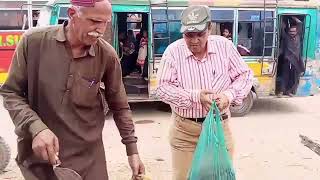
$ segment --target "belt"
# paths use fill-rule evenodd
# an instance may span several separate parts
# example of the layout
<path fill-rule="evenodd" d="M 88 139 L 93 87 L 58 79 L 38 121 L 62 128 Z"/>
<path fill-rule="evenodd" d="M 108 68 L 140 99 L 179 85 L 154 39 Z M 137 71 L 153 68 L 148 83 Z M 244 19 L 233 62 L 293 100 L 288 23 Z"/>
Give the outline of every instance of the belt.
<path fill-rule="evenodd" d="M 184 118 L 186 119 L 200 123 L 204 122 L 204 121 L 206 117 L 202 117 L 204 118 Z M 226 113 L 221 115 L 222 120 L 225 120 L 229 118 L 227 114 Z"/>

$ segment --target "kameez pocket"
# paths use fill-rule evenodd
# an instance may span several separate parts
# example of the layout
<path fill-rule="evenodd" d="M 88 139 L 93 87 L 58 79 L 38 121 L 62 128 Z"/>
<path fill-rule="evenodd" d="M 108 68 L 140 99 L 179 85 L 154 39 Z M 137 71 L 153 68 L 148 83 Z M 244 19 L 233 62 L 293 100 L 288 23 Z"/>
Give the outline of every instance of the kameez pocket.
<path fill-rule="evenodd" d="M 99 92 L 100 82 L 93 78 L 89 78 L 83 77 L 79 75 L 79 76 L 76 77 L 74 87 L 73 85 L 72 92 L 72 97 L 71 97 L 74 104 L 79 106 L 86 107 L 94 107 L 99 105 L 100 103 L 100 96 Z"/>

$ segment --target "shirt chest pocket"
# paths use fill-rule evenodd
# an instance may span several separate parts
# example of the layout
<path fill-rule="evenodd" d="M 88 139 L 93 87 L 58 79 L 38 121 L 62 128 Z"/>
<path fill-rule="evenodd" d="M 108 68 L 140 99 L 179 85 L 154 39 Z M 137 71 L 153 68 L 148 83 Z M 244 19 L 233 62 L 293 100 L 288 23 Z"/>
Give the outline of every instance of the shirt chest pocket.
<path fill-rule="evenodd" d="M 85 107 L 95 107 L 100 105 L 100 91 L 99 93 L 100 82 L 93 78 L 87 78 L 80 75 L 75 76 L 75 80 L 74 84 L 72 88 L 72 93 L 71 98 L 73 103 L 78 106 Z"/>
<path fill-rule="evenodd" d="M 211 71 L 213 75 L 211 77 L 211 84 L 213 89 L 218 88 L 218 90 L 223 83 L 225 81 L 228 79 L 229 79 L 227 68 L 228 67 L 223 66 L 223 64 L 215 64 L 213 67 L 213 69 Z"/>

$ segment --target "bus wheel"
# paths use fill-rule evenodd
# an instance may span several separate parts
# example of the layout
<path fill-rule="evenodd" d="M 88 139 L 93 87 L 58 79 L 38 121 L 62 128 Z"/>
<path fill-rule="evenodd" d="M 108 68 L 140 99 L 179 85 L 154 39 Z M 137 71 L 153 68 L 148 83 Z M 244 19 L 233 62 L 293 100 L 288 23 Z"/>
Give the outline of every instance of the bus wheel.
<path fill-rule="evenodd" d="M 0 173 L 2 173 L 9 163 L 11 155 L 9 146 L 8 145 L 3 139 L 4 138 L 0 137 Z"/>
<path fill-rule="evenodd" d="M 245 99 L 244 99 L 242 104 L 238 106 L 232 105 L 230 106 L 231 116 L 234 117 L 242 117 L 249 113 L 253 105 L 254 98 L 253 97 L 253 92 L 251 91 Z"/>

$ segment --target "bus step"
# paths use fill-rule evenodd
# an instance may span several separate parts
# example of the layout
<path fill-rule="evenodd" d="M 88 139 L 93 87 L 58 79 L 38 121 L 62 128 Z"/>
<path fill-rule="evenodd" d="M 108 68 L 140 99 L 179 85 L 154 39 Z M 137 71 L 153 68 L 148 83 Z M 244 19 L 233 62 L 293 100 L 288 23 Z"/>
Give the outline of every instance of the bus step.
<path fill-rule="evenodd" d="M 147 94 L 148 92 L 148 85 L 125 85 L 126 93 L 129 94 Z"/>
<path fill-rule="evenodd" d="M 146 81 L 142 78 L 141 78 L 139 74 L 139 77 L 127 76 L 123 78 L 123 83 L 127 85 L 147 85 L 147 81 Z"/>

